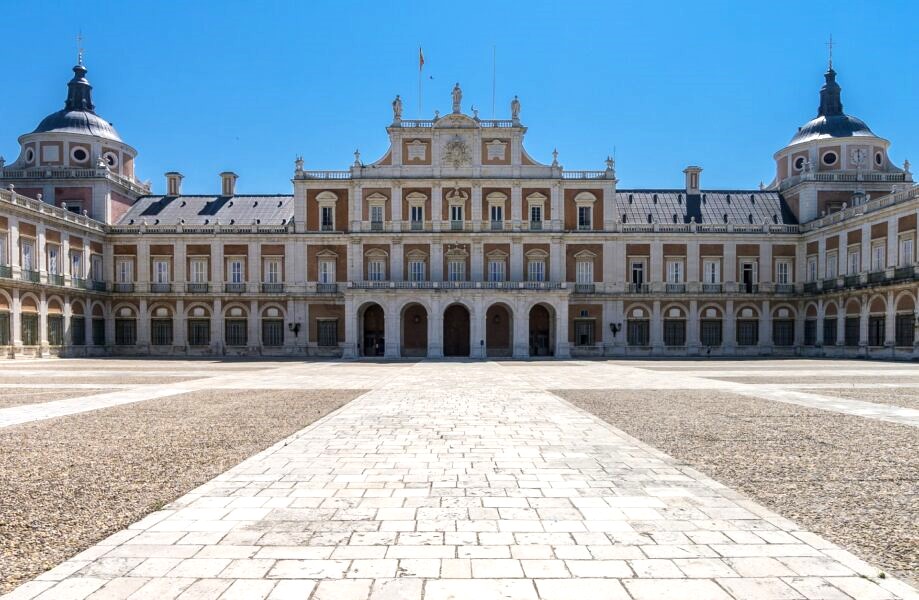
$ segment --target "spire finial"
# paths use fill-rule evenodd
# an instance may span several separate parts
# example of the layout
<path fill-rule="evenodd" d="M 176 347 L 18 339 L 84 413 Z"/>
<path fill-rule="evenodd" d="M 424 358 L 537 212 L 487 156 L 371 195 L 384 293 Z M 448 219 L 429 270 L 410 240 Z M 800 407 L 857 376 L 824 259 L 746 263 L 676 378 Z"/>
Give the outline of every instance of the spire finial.
<path fill-rule="evenodd" d="M 833 39 L 831 34 L 827 43 L 826 44 L 828 51 L 828 66 L 829 70 L 833 70 L 833 48 L 834 44 Z"/>
<path fill-rule="evenodd" d="M 78 59 L 77 63 L 79 66 L 83 66 L 83 53 L 84 51 L 82 43 L 83 41 L 82 30 L 79 30 L 77 38 Z"/>

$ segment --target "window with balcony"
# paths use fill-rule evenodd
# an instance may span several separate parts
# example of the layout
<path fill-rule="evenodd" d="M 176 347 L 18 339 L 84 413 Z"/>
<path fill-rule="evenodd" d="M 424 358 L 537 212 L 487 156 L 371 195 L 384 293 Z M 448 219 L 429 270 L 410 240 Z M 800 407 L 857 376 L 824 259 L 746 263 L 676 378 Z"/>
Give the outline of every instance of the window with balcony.
<path fill-rule="evenodd" d="M 679 284 L 684 283 L 684 269 L 683 271 L 684 263 L 681 261 L 667 261 L 667 283 L 674 284 Z"/>
<path fill-rule="evenodd" d="M 335 272 L 335 260 L 320 260 L 318 264 L 318 275 L 320 284 L 330 284 L 335 283 L 336 279 Z"/>
<path fill-rule="evenodd" d="M 530 229 L 537 230 L 542 229 L 543 217 L 543 205 L 530 205 L 529 212 Z"/>
<path fill-rule="evenodd" d="M 334 206 L 326 205 L 324 206 L 320 206 L 320 225 L 321 231 L 334 231 Z"/>
<path fill-rule="evenodd" d="M 196 284 L 206 284 L 208 281 L 208 260 L 205 258 L 192 258 L 189 263 L 190 267 L 190 282 Z"/>
<path fill-rule="evenodd" d="M 413 259 L 408 261 L 409 281 L 416 282 L 425 281 L 425 261 L 420 259 Z"/>
<path fill-rule="evenodd" d="M 776 262 L 776 267 L 775 280 L 778 285 L 788 285 L 792 283 L 791 274 L 791 262 L 789 261 L 781 260 Z"/>
<path fill-rule="evenodd" d="M 834 251 L 833 253 L 827 253 L 826 258 L 825 272 L 827 279 L 833 279 L 837 277 L 838 267 L 838 259 L 837 255 Z"/>
<path fill-rule="evenodd" d="M 860 252 L 857 250 L 850 250 L 848 254 L 847 266 L 848 266 L 847 274 L 852 275 L 856 274 L 860 272 Z"/>
<path fill-rule="evenodd" d="M 386 278 L 385 261 L 381 259 L 372 259 L 367 262 L 367 270 L 368 280 L 373 281 L 384 281 Z"/>
<path fill-rule="evenodd" d="M 880 271 L 886 269 L 886 246 L 883 244 L 877 244 L 872 246 L 871 251 L 871 271 Z"/>
<path fill-rule="evenodd" d="M 22 256 L 21 265 L 22 269 L 28 271 L 32 271 L 36 270 L 34 256 L 34 243 L 30 240 L 23 239 L 21 243 L 21 258 Z"/>
<path fill-rule="evenodd" d="M 423 204 L 414 204 L 410 206 L 410 221 L 412 230 L 422 230 L 424 222 L 424 208 Z"/>
<path fill-rule="evenodd" d="M 489 205 L 489 216 L 492 229 L 503 229 L 503 204 L 495 204 L 493 203 Z"/>
<path fill-rule="evenodd" d="M 91 272 L 93 281 L 100 282 L 104 281 L 103 270 L 103 265 L 102 256 L 94 253 L 91 257 Z"/>
<path fill-rule="evenodd" d="M 721 284 L 721 264 L 720 260 L 705 260 L 703 264 L 703 283 L 710 284 Z"/>
<path fill-rule="evenodd" d="M 577 224 L 579 230 L 590 230 L 592 227 L 592 206 L 577 206 L 577 216 L 578 220 Z"/>
<path fill-rule="evenodd" d="M 539 282 L 545 281 L 545 260 L 536 260 L 532 259 L 528 262 L 527 273 L 527 277 L 528 281 Z"/>
<path fill-rule="evenodd" d="M 590 284 L 594 283 L 593 266 L 593 261 L 587 260 L 578 260 L 576 263 L 576 284 Z"/>
<path fill-rule="evenodd" d="M 463 205 L 459 204 L 454 204 L 450 206 L 450 214 L 451 228 L 455 230 L 460 230 L 463 228 L 464 220 L 464 216 Z"/>
<path fill-rule="evenodd" d="M 899 266 L 912 266 L 914 263 L 914 243 L 912 237 L 905 237 L 900 239 L 899 248 Z"/>
<path fill-rule="evenodd" d="M 633 261 L 631 265 L 631 283 L 639 286 L 644 284 L 645 265 L 643 261 Z"/>
<path fill-rule="evenodd" d="M 117 259 L 116 261 L 115 270 L 116 282 L 120 284 L 129 284 L 133 283 L 133 261 L 130 259 Z"/>
<path fill-rule="evenodd" d="M 465 260 L 450 260 L 448 263 L 448 280 L 454 282 L 465 281 Z"/>
<path fill-rule="evenodd" d="M 158 284 L 169 284 L 169 260 L 165 259 L 153 259 L 153 283 Z"/>
<path fill-rule="evenodd" d="M 488 261 L 488 281 L 493 282 L 500 282 L 505 280 L 505 268 L 506 264 L 503 259 L 494 259 Z"/>
<path fill-rule="evenodd" d="M 49 275 L 59 275 L 61 270 L 60 266 L 60 248 L 56 245 L 49 245 L 47 247 L 47 259 L 48 263 L 47 268 Z"/>
<path fill-rule="evenodd" d="M 240 284 L 244 283 L 244 267 L 242 259 L 230 259 L 228 266 L 229 283 L 236 284 Z"/>
<path fill-rule="evenodd" d="M 83 269 L 82 253 L 72 251 L 70 259 L 71 259 L 71 277 L 76 278 L 82 279 L 86 277 Z"/>
<path fill-rule="evenodd" d="M 4 234 L 0 233 L 0 266 L 4 266 L 9 264 L 8 251 L 8 237 Z"/>
<path fill-rule="evenodd" d="M 281 258 L 269 258 L 264 260 L 263 267 L 263 282 L 267 284 L 277 284 L 281 282 Z"/>
<path fill-rule="evenodd" d="M 817 257 L 813 256 L 807 258 L 807 282 L 813 282 L 817 280 Z"/>
<path fill-rule="evenodd" d="M 371 231 L 383 231 L 384 215 L 384 205 L 380 204 L 374 204 L 370 206 L 370 211 Z"/>

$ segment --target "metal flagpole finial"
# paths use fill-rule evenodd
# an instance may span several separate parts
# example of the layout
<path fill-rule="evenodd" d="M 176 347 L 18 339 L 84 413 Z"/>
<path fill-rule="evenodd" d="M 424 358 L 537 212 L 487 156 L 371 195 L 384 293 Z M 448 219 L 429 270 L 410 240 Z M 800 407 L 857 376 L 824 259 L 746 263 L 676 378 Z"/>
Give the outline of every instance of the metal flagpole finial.
<path fill-rule="evenodd" d="M 78 65 L 83 67 L 83 46 L 82 44 L 83 40 L 82 31 L 80 30 L 77 37 L 78 53 Z"/>
<path fill-rule="evenodd" d="M 826 44 L 828 51 L 828 61 L 829 69 L 833 69 L 833 48 L 834 44 L 833 39 L 831 33 L 829 40 Z"/>

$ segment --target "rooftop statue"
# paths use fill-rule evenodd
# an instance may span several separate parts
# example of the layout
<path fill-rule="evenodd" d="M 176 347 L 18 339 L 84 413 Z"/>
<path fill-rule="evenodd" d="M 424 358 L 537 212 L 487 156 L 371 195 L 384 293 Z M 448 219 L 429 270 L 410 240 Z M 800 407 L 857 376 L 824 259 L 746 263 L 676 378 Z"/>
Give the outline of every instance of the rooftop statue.
<path fill-rule="evenodd" d="M 513 100 L 511 102 L 511 116 L 513 121 L 519 121 L 519 115 L 521 106 L 519 101 L 518 96 L 515 95 Z"/>
<path fill-rule="evenodd" d="M 452 92 L 453 112 L 455 114 L 459 114 L 461 110 L 462 91 L 460 87 L 458 81 L 454 87 Z"/>
<path fill-rule="evenodd" d="M 400 95 L 397 95 L 392 103 L 393 117 L 393 122 L 398 122 L 402 120 L 403 104 Z"/>

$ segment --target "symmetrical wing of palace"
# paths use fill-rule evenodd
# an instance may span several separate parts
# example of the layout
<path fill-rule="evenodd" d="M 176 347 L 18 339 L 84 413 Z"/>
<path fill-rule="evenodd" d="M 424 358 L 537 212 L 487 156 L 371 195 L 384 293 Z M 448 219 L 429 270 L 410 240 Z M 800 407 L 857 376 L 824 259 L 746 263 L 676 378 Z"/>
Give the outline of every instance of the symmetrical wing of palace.
<path fill-rule="evenodd" d="M 136 177 L 136 152 L 95 109 L 83 61 L 74 68 L 64 107 L 19 138 L 19 156 L 8 165 L 0 158 L 0 346 L 6 356 L 141 354 L 162 355 L 418 356 L 783 355 L 918 357 L 916 240 L 919 194 L 906 161 L 897 167 L 889 153 L 889 142 L 843 111 L 835 70 L 827 70 L 817 113 L 775 154 L 776 174 L 770 185 L 742 191 L 703 187 L 701 167 L 689 166 L 681 189 L 623 189 L 611 158 L 597 171 L 567 171 L 554 156 L 540 161 L 525 150 L 520 100 L 512 99 L 509 120 L 488 120 L 464 113 L 459 83 L 452 90 L 452 112 L 427 120 L 402 119 L 402 99 L 393 101 L 387 152 L 372 163 L 357 154 L 346 171 L 314 171 L 295 160 L 292 195 L 236 194 L 236 173 L 221 172 L 217 194 L 183 194 L 181 173 L 166 173 L 165 194 L 158 195 Z"/>

